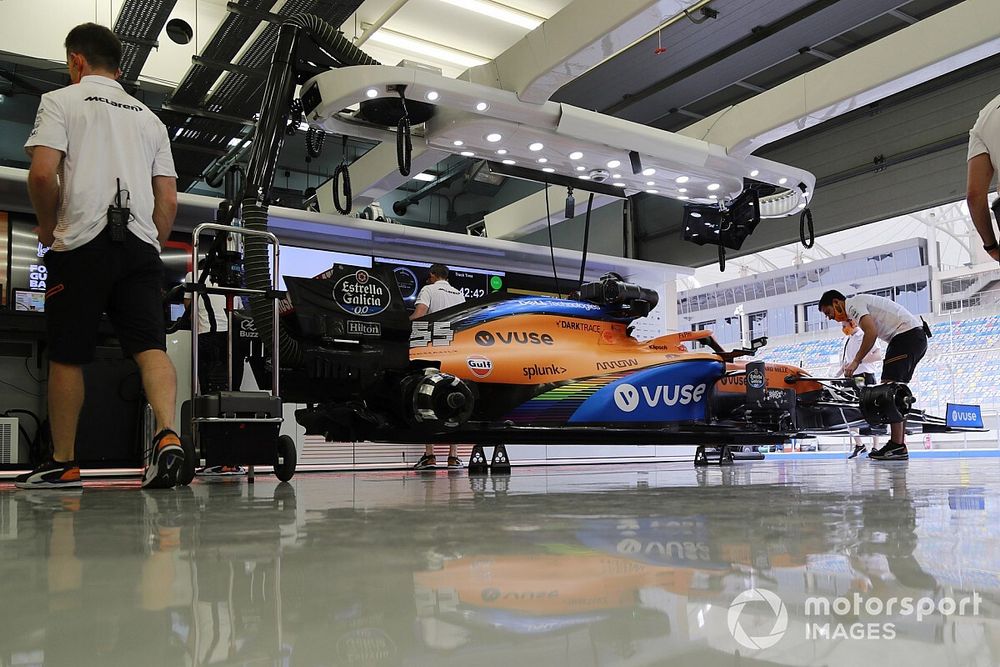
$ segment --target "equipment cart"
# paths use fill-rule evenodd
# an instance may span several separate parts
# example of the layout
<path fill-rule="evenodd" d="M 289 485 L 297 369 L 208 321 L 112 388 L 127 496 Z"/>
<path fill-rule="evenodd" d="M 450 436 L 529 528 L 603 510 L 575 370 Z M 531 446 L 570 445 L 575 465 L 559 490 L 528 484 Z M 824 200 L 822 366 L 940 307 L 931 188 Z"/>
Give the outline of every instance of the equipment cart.
<path fill-rule="evenodd" d="M 203 279 L 187 285 L 186 289 L 192 294 L 191 313 L 191 375 L 190 432 L 182 437 L 187 459 L 181 482 L 188 483 L 193 479 L 196 465 L 245 465 L 248 469 L 248 482 L 254 483 L 254 465 L 272 466 L 276 477 L 282 481 L 291 480 L 296 468 L 295 440 L 279 433 L 283 420 L 279 381 L 278 302 L 285 294 L 279 290 L 279 242 L 272 233 L 204 222 L 193 231 L 193 266 L 198 267 L 200 236 L 207 231 L 223 234 L 263 237 L 271 247 L 272 283 L 270 290 L 251 289 L 232 285 L 233 281 L 215 281 L 217 286 L 208 286 Z M 233 298 L 240 295 L 262 295 L 271 299 L 274 314 L 271 341 L 271 391 L 245 392 L 233 387 Z M 228 391 L 203 394 L 200 390 L 198 373 L 199 297 L 204 294 L 220 294 L 227 297 L 226 313 L 229 322 L 227 341 Z"/>

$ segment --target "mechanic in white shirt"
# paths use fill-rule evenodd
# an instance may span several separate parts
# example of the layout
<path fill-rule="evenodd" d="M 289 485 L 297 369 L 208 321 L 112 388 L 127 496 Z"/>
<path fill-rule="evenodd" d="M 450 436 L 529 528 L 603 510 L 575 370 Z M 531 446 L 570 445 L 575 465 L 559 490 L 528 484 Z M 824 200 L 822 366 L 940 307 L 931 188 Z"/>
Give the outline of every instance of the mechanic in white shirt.
<path fill-rule="evenodd" d="M 1000 94 L 989 102 L 981 111 L 970 133 L 968 148 L 967 202 L 972 220 L 983 242 L 984 248 L 994 260 L 1000 261 L 1000 249 L 990 215 L 988 201 L 989 189 L 994 176 L 1000 169 Z M 1000 212 L 996 207 L 994 210 L 1000 220 Z"/>
<path fill-rule="evenodd" d="M 430 266 L 427 284 L 418 293 L 415 310 L 409 317 L 411 321 L 465 302 L 464 294 L 448 283 L 449 270 L 446 266 L 437 263 Z M 428 444 L 425 449 L 425 453 L 413 468 L 418 470 L 436 467 L 436 460 L 433 444 Z M 457 445 L 452 444 L 449 448 L 447 463 L 448 468 L 458 468 L 462 467 L 462 462 L 457 456 Z"/>
<path fill-rule="evenodd" d="M 110 29 L 90 22 L 73 28 L 64 40 L 71 85 L 43 95 L 25 148 L 31 160 L 27 186 L 38 223 L 39 242 L 52 248 L 44 257 L 47 270 L 46 317 L 49 362 L 48 409 L 54 450 L 52 459 L 15 481 L 19 488 L 80 487 L 79 467 L 75 461 L 75 434 L 84 396 L 83 365 L 93 360 L 99 320 L 105 311 L 109 316 L 124 350 L 138 365 L 146 395 L 155 415 L 157 432 L 142 483 L 143 487 L 173 487 L 185 455 L 173 425 L 176 388 L 175 370 L 165 351 L 165 330 L 161 298 L 164 274 L 159 248 L 169 238 L 176 213 L 176 175 L 166 128 L 146 106 L 126 93 L 118 82 L 123 44 Z"/>
<path fill-rule="evenodd" d="M 860 348 L 863 343 L 864 333 L 851 319 L 843 323 L 842 329 L 846 337 L 841 355 L 839 367 L 835 375 L 846 375 L 845 369 L 848 364 L 855 359 Z M 881 350 L 876 339 L 876 343 L 854 371 L 851 377 L 867 386 L 876 384 L 875 375 L 878 369 L 878 364 L 882 359 Z M 851 430 L 851 435 L 854 442 L 854 449 L 848 458 L 853 459 L 866 450 L 859 430 Z M 878 440 L 875 434 L 871 432 L 873 452 L 878 448 Z M 868 427 L 867 431 L 871 431 L 871 427 Z"/>
<path fill-rule="evenodd" d="M 843 322 L 850 320 L 856 322 L 863 332 L 862 342 L 853 359 L 844 366 L 844 376 L 852 377 L 879 338 L 887 343 L 882 369 L 881 382 L 908 383 L 912 378 L 916 366 L 926 353 L 930 329 L 921 319 L 890 299 L 873 295 L 861 294 L 848 298 L 838 291 L 830 290 L 823 294 L 819 302 L 819 309 L 829 319 Z M 871 452 L 869 458 L 876 460 L 908 460 L 908 452 L 905 445 L 905 421 L 890 423 L 891 440 L 882 448 Z"/>
<path fill-rule="evenodd" d="M 464 294 L 459 290 L 451 286 L 448 281 L 449 271 L 447 267 L 441 264 L 434 264 L 430 267 L 427 283 L 419 292 L 417 297 L 414 312 L 408 317 L 411 321 L 419 318 L 465 302 Z"/>

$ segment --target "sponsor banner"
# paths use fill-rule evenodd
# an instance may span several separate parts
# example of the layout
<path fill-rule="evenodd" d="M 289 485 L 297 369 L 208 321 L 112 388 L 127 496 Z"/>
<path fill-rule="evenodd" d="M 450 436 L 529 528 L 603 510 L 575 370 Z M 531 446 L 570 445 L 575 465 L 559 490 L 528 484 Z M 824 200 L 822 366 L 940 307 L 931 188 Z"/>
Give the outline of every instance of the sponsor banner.
<path fill-rule="evenodd" d="M 354 273 L 343 276 L 333 284 L 332 297 L 337 306 L 349 314 L 362 317 L 371 317 L 381 314 L 392 304 L 392 294 L 387 285 L 366 270 L 360 269 Z"/>
<path fill-rule="evenodd" d="M 523 376 L 530 380 L 538 378 L 547 378 L 555 376 L 560 376 L 566 373 L 567 369 L 554 364 L 544 365 L 533 364 L 532 366 L 524 367 L 522 370 Z"/>
<path fill-rule="evenodd" d="M 260 338 L 255 327 L 255 321 L 251 318 L 240 318 L 240 330 L 239 337 L 242 338 L 255 339 Z"/>
<path fill-rule="evenodd" d="M 558 329 L 578 331 L 589 333 L 600 333 L 603 329 L 601 323 L 582 320 L 557 320 L 555 324 Z"/>
<path fill-rule="evenodd" d="M 980 405 L 954 404 L 948 403 L 947 408 L 946 423 L 948 427 L 983 428 L 984 424 Z"/>
<path fill-rule="evenodd" d="M 627 359 L 620 359 L 604 361 L 599 361 L 595 364 L 598 371 L 604 372 L 634 368 L 638 368 L 640 364 L 638 360 L 634 358 Z"/>
<path fill-rule="evenodd" d="M 764 371 L 760 367 L 755 367 L 748 370 L 746 376 L 746 383 L 750 388 L 757 389 L 764 389 L 766 382 Z"/>
<path fill-rule="evenodd" d="M 481 355 L 467 357 L 467 367 L 477 379 L 485 379 L 491 375 L 493 368 L 493 363 L 491 359 Z"/>
<path fill-rule="evenodd" d="M 491 347 L 495 345 L 507 346 L 516 345 L 538 345 L 553 346 L 555 341 L 551 334 L 522 330 L 500 330 L 479 330 L 474 335 L 474 339 L 477 344 L 484 347 Z"/>
<path fill-rule="evenodd" d="M 799 394 L 815 391 L 821 388 L 819 384 L 813 381 L 801 381 L 791 385 L 785 380 L 789 375 L 802 376 L 803 370 L 789 365 L 765 363 L 763 376 L 748 368 L 748 372 L 737 375 L 728 375 L 721 378 L 716 385 L 718 391 L 726 393 L 744 393 L 747 389 L 748 375 L 752 375 L 752 383 L 751 388 L 759 390 L 763 387 L 793 389 Z M 738 364 L 735 370 L 739 370 Z"/>
<path fill-rule="evenodd" d="M 603 422 L 607 423 L 624 422 L 672 422 L 700 420 L 705 418 L 709 389 L 724 371 L 724 364 L 716 361 L 703 360 L 682 362 L 640 370 L 612 382 L 598 390 L 579 407 L 570 419 L 570 423 Z"/>
<path fill-rule="evenodd" d="M 604 308 L 595 304 L 587 302 L 540 297 L 526 297 L 507 300 L 488 306 L 457 323 L 461 328 L 478 325 L 488 321 L 510 316 L 543 314 L 559 316 L 568 318 L 583 317 L 601 318 L 605 316 Z M 594 321 L 598 326 L 602 322 Z"/>
<path fill-rule="evenodd" d="M 381 336 L 381 324 L 378 322 L 368 322 L 349 320 L 347 322 L 347 332 L 349 335 L 372 336 Z"/>

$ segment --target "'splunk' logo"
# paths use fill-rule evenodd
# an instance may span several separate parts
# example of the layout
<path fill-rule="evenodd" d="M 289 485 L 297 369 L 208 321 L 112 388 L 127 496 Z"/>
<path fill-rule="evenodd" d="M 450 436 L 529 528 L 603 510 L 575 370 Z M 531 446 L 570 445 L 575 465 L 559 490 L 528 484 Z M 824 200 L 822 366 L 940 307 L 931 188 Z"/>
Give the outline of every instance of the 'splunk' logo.
<path fill-rule="evenodd" d="M 745 648 L 753 650 L 760 650 L 769 648 L 774 646 L 781 640 L 788 628 L 788 612 L 782 600 L 777 594 L 765 589 L 753 588 L 743 592 L 735 598 L 729 607 L 727 618 L 728 628 L 735 641 Z M 740 621 L 746 606 L 751 603 L 765 603 L 770 612 L 767 617 L 773 614 L 774 621 L 770 630 L 766 634 L 750 636 Z M 755 608 L 763 606 L 758 604 Z"/>

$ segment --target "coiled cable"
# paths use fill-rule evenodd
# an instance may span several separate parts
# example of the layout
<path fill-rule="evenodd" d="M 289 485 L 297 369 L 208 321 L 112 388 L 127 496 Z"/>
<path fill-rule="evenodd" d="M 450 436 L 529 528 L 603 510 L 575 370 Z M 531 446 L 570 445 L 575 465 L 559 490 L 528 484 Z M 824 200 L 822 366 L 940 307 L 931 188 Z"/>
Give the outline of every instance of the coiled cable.
<path fill-rule="evenodd" d="M 815 244 L 815 233 L 812 214 L 810 208 L 805 208 L 800 215 L 799 227 L 800 239 L 803 246 L 807 249 L 812 248 Z M 806 233 L 808 228 L 808 239 Z"/>
<path fill-rule="evenodd" d="M 334 171 L 333 178 L 333 199 L 336 210 L 343 215 L 348 215 L 352 209 L 352 194 L 348 163 L 347 162 L 347 136 L 343 136 L 342 151 L 342 161 L 337 166 Z M 346 202 L 342 205 L 340 197 L 342 191 Z"/>

